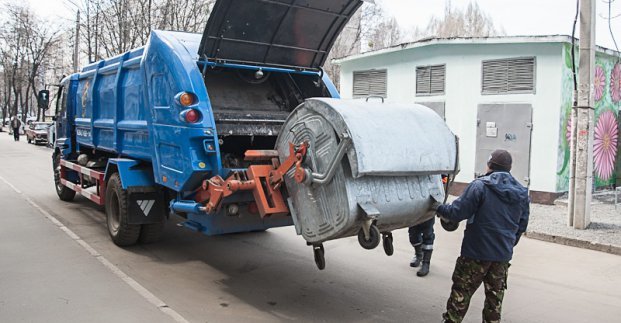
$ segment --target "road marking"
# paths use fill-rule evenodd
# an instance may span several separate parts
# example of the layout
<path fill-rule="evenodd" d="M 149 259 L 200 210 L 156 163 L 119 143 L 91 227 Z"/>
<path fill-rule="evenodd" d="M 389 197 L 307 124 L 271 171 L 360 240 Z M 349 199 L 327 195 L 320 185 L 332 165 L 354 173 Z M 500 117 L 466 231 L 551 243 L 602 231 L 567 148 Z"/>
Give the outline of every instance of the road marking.
<path fill-rule="evenodd" d="M 8 181 L 4 177 L 0 176 L 0 181 L 2 181 L 18 194 L 27 202 L 72 239 L 85 249 L 89 254 L 95 258 L 101 263 L 110 271 L 115 275 L 122 280 L 147 301 L 155 306 L 162 312 L 174 319 L 175 322 L 182 323 L 190 323 L 186 319 L 177 312 L 171 308 L 164 302 L 135 280 L 128 275 L 98 252 L 71 230 L 63 224 L 58 219 L 42 208 L 29 197 Z"/>

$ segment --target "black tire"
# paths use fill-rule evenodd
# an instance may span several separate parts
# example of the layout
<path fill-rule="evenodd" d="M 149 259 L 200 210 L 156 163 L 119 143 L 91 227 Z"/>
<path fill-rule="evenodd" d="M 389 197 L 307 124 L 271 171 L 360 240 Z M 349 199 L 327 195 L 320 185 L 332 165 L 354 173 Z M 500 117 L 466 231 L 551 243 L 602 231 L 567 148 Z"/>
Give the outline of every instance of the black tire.
<path fill-rule="evenodd" d="M 441 225 L 446 231 L 451 232 L 452 232 L 458 229 L 459 225 L 459 222 L 447 221 L 441 219 Z"/>
<path fill-rule="evenodd" d="M 132 225 L 128 224 L 129 196 L 128 192 L 122 188 L 121 181 L 118 173 L 112 174 L 107 183 L 106 192 L 105 209 L 107 226 L 109 234 L 112 240 L 116 245 L 121 247 L 133 245 L 137 242 L 140 236 L 141 229 L 141 225 Z"/>
<path fill-rule="evenodd" d="M 325 260 L 323 244 L 319 246 L 315 246 L 313 247 L 314 257 L 316 265 L 319 270 L 324 270 L 326 265 Z"/>
<path fill-rule="evenodd" d="M 375 248 L 379 245 L 380 241 L 380 234 L 379 230 L 376 225 L 371 225 L 369 231 L 369 240 L 366 239 L 364 233 L 363 229 L 361 228 L 358 233 L 358 240 L 360 245 L 365 249 L 370 250 Z"/>
<path fill-rule="evenodd" d="M 69 202 L 73 200 L 76 194 L 76 192 L 65 186 L 61 183 L 60 178 L 60 153 L 54 153 L 53 163 L 54 181 L 57 194 L 60 200 Z"/>
<path fill-rule="evenodd" d="M 392 233 L 388 232 L 383 235 L 383 247 L 386 254 L 386 255 L 391 256 L 394 254 L 393 238 Z"/>
<path fill-rule="evenodd" d="M 165 220 L 161 220 L 163 221 L 159 223 L 146 224 L 142 224 L 140 231 L 139 242 L 143 244 L 147 244 L 159 241 L 160 240 L 165 227 Z"/>

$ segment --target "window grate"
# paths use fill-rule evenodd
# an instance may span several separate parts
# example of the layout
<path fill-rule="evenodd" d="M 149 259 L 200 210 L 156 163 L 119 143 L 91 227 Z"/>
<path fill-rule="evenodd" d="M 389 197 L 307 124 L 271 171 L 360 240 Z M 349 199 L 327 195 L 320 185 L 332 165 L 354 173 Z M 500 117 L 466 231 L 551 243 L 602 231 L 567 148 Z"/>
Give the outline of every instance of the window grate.
<path fill-rule="evenodd" d="M 371 96 L 376 96 L 387 97 L 387 70 L 381 70 L 353 71 L 353 98 L 363 98 Z"/>
<path fill-rule="evenodd" d="M 509 59 L 487 60 L 482 62 L 482 94 L 526 93 L 535 93 L 535 57 L 529 57 L 527 58 L 515 58 Z"/>
<path fill-rule="evenodd" d="M 446 65 L 431 65 L 429 66 L 420 66 L 416 67 L 416 94 L 421 96 L 426 95 L 443 95 L 445 91 L 445 75 Z"/>

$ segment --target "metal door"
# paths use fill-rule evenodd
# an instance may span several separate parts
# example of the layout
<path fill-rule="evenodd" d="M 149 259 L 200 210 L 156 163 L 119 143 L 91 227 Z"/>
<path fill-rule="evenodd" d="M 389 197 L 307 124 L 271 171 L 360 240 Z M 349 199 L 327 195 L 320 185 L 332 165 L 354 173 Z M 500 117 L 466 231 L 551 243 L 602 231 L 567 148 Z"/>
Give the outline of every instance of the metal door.
<path fill-rule="evenodd" d="M 526 186 L 530 183 L 529 172 L 530 174 L 530 155 L 532 124 L 532 104 L 478 104 L 476 153 L 475 158 L 475 177 L 484 174 L 487 168 L 486 164 L 491 152 L 497 149 L 505 149 L 512 155 L 513 163 L 511 172 L 516 179 Z"/>

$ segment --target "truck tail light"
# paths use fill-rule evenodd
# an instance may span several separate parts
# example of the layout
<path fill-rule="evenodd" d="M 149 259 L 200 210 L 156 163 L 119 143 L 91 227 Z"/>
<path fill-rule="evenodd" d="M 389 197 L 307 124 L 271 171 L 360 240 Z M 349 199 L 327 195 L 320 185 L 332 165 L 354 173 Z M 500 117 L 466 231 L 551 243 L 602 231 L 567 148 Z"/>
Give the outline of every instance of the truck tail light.
<path fill-rule="evenodd" d="M 197 123 L 200 119 L 201 116 L 199 111 L 198 111 L 194 109 L 190 109 L 186 111 L 184 117 L 185 121 L 189 123 Z"/>
<path fill-rule="evenodd" d="M 195 103 L 195 97 L 193 94 L 186 92 L 182 92 L 179 96 L 178 98 L 179 102 L 182 106 L 187 107 Z"/>

